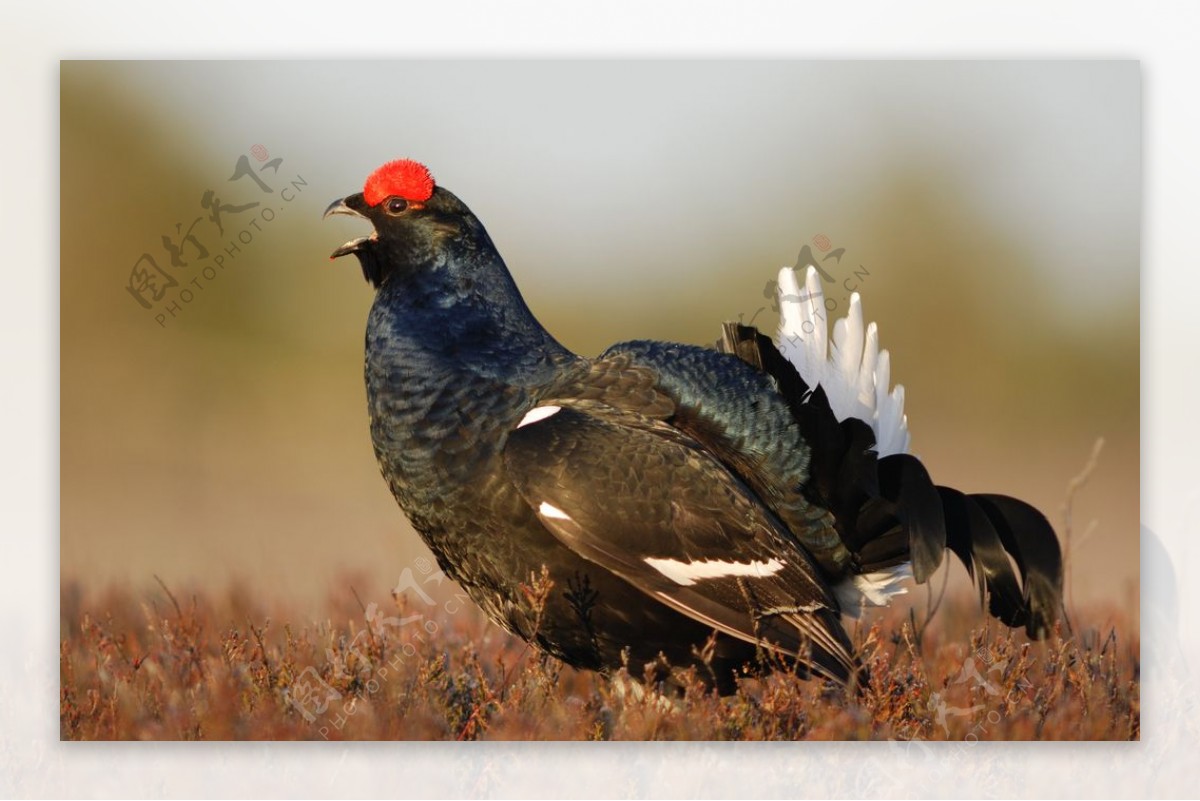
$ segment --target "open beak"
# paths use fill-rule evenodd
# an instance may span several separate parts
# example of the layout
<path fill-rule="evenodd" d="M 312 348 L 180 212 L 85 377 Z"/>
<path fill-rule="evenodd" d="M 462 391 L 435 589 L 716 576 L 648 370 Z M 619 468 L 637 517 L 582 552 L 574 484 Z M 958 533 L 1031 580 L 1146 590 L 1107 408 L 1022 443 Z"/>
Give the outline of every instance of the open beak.
<path fill-rule="evenodd" d="M 364 212 L 367 207 L 362 194 L 358 193 L 335 201 L 328 206 L 323 215 L 323 219 L 336 215 L 348 215 L 367 219 Z M 371 235 L 357 238 L 346 242 L 331 253 L 330 260 L 352 253 L 356 253 L 367 243 L 375 239 L 374 231 Z"/>

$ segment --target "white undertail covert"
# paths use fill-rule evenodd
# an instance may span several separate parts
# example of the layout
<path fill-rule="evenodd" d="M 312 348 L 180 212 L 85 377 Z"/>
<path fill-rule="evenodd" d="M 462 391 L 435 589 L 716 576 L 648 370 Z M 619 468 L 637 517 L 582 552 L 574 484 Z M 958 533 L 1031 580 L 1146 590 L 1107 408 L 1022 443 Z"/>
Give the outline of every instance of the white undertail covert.
<path fill-rule="evenodd" d="M 801 289 L 795 270 L 789 267 L 781 269 L 778 280 L 778 297 L 780 310 L 779 349 L 810 387 L 821 386 L 838 421 L 854 417 L 869 423 L 875 434 L 878 457 L 908 452 L 910 437 L 903 409 L 905 389 L 900 384 L 890 391 L 890 358 L 888 350 L 880 350 L 878 329 L 874 321 L 865 326 L 861 300 L 857 292 L 851 294 L 846 316 L 835 321 L 830 339 L 828 325 L 828 314 L 820 277 L 814 266 L 807 266 Z M 893 597 L 907 592 L 906 582 L 912 575 L 910 563 L 904 563 L 882 571 L 848 577 L 832 588 L 843 613 L 857 618 L 865 606 L 887 606 Z"/>

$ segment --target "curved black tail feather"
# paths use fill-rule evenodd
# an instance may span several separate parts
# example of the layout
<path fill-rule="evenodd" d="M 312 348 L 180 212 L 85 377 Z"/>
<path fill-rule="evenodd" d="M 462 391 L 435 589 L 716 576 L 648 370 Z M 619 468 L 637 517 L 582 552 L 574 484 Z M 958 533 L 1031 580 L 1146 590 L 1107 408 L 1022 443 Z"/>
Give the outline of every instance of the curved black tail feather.
<path fill-rule="evenodd" d="M 852 417 L 838 422 L 821 387 L 811 388 L 769 338 L 750 327 L 727 322 L 717 349 L 734 354 L 771 377 L 788 404 L 812 453 L 803 493 L 813 502 L 834 513 L 839 536 L 854 558 L 852 570 L 865 574 L 911 560 L 914 578 L 922 584 L 938 569 L 947 548 L 957 556 L 979 588 L 991 614 L 1011 627 L 1024 627 L 1030 637 L 1045 637 L 1057 618 L 1062 596 L 1062 558 L 1057 536 L 1044 515 L 1028 504 L 1005 495 L 964 493 L 934 484 L 923 464 L 910 454 L 894 454 L 879 458 L 874 450 L 875 436 L 870 424 Z"/>

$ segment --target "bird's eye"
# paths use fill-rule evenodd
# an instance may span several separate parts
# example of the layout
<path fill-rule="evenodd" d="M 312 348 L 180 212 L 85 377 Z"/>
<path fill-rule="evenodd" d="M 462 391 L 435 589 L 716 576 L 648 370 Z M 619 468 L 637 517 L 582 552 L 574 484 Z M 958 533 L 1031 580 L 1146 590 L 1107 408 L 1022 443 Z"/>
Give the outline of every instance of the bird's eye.
<path fill-rule="evenodd" d="M 398 214 L 404 211 L 408 208 L 408 202 L 402 198 L 396 197 L 391 197 L 386 202 L 386 209 L 389 214 Z"/>

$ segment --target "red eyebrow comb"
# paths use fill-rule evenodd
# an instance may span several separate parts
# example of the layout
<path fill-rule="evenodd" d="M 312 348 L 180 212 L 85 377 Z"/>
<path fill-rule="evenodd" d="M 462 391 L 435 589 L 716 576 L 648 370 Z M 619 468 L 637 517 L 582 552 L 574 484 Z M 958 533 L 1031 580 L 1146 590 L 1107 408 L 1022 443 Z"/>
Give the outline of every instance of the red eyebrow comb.
<path fill-rule="evenodd" d="M 405 158 L 386 163 L 371 173 L 364 184 L 363 195 L 368 205 L 375 206 L 387 197 L 396 196 L 411 201 L 424 202 L 430 198 L 434 190 L 434 180 L 428 169 L 423 164 Z"/>

